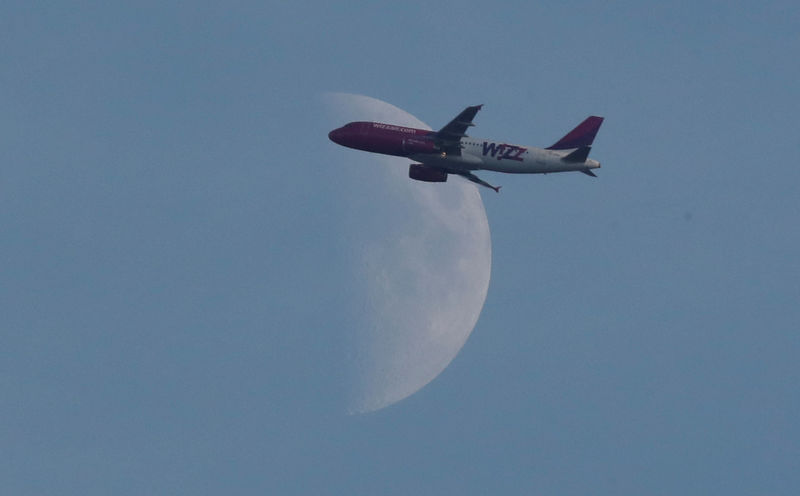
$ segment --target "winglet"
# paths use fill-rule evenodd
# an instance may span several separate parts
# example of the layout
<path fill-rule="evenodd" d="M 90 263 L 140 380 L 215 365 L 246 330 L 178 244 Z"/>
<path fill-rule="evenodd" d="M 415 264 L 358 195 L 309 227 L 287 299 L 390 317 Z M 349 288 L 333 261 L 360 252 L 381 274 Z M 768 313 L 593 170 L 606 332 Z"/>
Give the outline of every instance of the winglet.
<path fill-rule="evenodd" d="M 561 150 L 586 147 L 591 146 L 594 139 L 604 119 L 603 117 L 594 116 L 590 116 L 556 143 L 547 148 L 553 150 Z"/>
<path fill-rule="evenodd" d="M 445 126 L 438 131 L 438 136 L 443 139 L 448 140 L 458 140 L 468 135 L 465 134 L 468 127 L 475 126 L 472 122 L 477 113 L 483 106 L 483 103 L 479 105 L 467 107 Z"/>
<path fill-rule="evenodd" d="M 454 170 L 450 170 L 449 173 L 459 175 L 472 182 L 488 188 L 493 189 L 497 194 L 502 186 L 494 186 L 481 179 L 475 175 L 470 172 L 464 171 Z"/>

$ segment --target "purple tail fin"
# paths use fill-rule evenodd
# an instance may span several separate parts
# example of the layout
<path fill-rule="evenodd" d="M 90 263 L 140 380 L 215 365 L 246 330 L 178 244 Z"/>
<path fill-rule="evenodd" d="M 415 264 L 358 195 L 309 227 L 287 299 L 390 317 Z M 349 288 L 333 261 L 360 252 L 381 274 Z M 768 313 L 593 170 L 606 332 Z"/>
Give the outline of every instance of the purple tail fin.
<path fill-rule="evenodd" d="M 553 150 L 560 150 L 587 147 L 591 145 L 604 119 L 604 117 L 590 116 L 556 143 L 547 148 Z"/>

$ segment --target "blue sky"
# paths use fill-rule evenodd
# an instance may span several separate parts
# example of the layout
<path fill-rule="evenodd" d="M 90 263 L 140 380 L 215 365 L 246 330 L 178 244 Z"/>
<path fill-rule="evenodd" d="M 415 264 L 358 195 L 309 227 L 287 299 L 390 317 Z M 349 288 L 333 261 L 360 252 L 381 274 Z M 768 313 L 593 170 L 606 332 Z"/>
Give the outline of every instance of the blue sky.
<path fill-rule="evenodd" d="M 444 494 L 796 494 L 800 488 L 800 393 L 798 389 L 800 266 L 798 141 L 800 10 L 795 2 L 550 3 L 406 2 L 392 4 L 143 2 L 11 3 L 0 6 L 2 113 L 0 199 L 0 492 L 11 494 Z M 578 174 L 485 177 L 503 186 L 502 194 L 482 192 L 492 237 L 493 264 L 488 296 L 477 326 L 459 355 L 436 380 L 408 399 L 374 414 L 347 416 L 339 409 L 343 388 L 338 371 L 348 349 L 352 274 L 342 262 L 353 248 L 342 234 L 348 198 L 359 193 L 357 166 L 325 136 L 333 125 L 319 98 L 327 90 L 364 94 L 396 104 L 437 129 L 467 105 L 484 103 L 472 134 L 530 145 L 549 145 L 589 114 L 607 117 L 591 154 L 604 164 L 597 180 Z"/>

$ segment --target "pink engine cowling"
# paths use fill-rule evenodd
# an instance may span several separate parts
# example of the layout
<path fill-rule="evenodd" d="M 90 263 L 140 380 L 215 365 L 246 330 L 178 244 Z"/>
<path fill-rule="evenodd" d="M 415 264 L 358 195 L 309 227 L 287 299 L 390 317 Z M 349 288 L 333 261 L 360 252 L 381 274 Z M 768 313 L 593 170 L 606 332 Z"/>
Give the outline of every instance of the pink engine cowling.
<path fill-rule="evenodd" d="M 448 173 L 439 169 L 432 168 L 421 164 L 411 164 L 409 167 L 409 177 L 416 180 L 428 182 L 446 182 L 447 180 Z"/>

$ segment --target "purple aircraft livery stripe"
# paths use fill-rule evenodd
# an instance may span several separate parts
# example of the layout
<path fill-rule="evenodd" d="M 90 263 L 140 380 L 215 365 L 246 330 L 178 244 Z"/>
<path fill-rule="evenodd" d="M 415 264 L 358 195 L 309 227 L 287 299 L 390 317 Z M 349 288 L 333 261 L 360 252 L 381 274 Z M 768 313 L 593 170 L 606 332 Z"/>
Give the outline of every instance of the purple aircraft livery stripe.
<path fill-rule="evenodd" d="M 571 149 L 591 146 L 600 126 L 604 120 L 602 117 L 590 116 L 556 143 L 547 149 L 558 150 Z"/>

